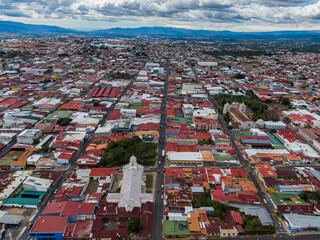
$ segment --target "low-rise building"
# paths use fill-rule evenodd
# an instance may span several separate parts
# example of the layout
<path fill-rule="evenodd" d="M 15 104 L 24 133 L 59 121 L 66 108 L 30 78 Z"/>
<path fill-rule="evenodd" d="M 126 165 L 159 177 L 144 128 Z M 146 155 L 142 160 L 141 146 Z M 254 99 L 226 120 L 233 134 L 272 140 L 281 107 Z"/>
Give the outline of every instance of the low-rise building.
<path fill-rule="evenodd" d="M 17 141 L 18 143 L 29 144 L 33 144 L 33 141 L 36 139 L 40 138 L 40 137 L 42 134 L 41 130 L 37 129 L 27 129 L 21 132 L 21 133 L 17 135 Z"/>

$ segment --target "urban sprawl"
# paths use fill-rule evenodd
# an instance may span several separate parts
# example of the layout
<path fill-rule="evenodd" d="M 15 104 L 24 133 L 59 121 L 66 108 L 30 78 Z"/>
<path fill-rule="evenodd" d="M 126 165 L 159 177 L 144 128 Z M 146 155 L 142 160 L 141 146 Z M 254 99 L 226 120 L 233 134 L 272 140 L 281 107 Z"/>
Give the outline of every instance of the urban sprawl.
<path fill-rule="evenodd" d="M 164 239 L 174 238 L 193 239 L 236 238 L 319 239 L 320 221 L 320 93 L 320 54 L 290 42 L 254 41 L 214 42 L 115 38 L 95 39 L 68 36 L 64 37 L 21 38 L 0 40 L 0 230 L 3 239 Z"/>

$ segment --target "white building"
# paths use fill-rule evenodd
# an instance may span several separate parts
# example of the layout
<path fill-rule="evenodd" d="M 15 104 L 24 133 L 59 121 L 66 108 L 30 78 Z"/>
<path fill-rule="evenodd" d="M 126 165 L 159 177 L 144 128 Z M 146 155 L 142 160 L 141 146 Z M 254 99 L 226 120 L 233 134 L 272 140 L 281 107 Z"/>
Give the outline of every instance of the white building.
<path fill-rule="evenodd" d="M 141 193 L 141 187 L 144 183 L 142 178 L 143 176 L 143 166 L 137 163 L 136 157 L 132 156 L 129 163 L 123 167 L 123 178 L 121 184 L 121 189 L 120 193 L 109 193 L 107 196 L 107 201 L 110 202 L 118 203 L 118 207 L 124 207 L 128 211 L 132 211 L 136 207 L 140 208 L 143 203 L 148 202 L 153 202 L 153 194 Z"/>
<path fill-rule="evenodd" d="M 275 122 L 271 121 L 266 121 L 265 124 L 265 128 L 268 129 L 286 129 L 286 124 L 280 121 Z"/>
<path fill-rule="evenodd" d="M 184 104 L 182 105 L 182 109 L 184 116 L 184 118 L 187 118 L 192 119 L 193 115 L 194 107 L 192 104 Z"/>
<path fill-rule="evenodd" d="M 32 191 L 47 192 L 48 190 L 51 186 L 53 182 L 52 180 L 46 179 L 30 176 L 28 176 L 23 183 L 23 187 L 25 190 Z"/>
<path fill-rule="evenodd" d="M 170 166 L 193 166 L 202 167 L 203 165 L 203 158 L 200 152 L 169 152 L 168 155 L 168 160 L 170 164 Z"/>
<path fill-rule="evenodd" d="M 217 67 L 218 66 L 218 62 L 203 61 L 199 61 L 198 64 L 199 66 L 204 67 Z"/>
<path fill-rule="evenodd" d="M 39 154 L 35 154 L 27 158 L 27 165 L 35 165 L 39 160 L 39 159 L 43 156 Z"/>
<path fill-rule="evenodd" d="M 18 134 L 17 138 L 17 142 L 19 143 L 28 144 L 33 144 L 33 141 L 36 139 L 40 138 L 41 134 L 42 136 L 41 130 L 37 129 L 27 129 Z"/>

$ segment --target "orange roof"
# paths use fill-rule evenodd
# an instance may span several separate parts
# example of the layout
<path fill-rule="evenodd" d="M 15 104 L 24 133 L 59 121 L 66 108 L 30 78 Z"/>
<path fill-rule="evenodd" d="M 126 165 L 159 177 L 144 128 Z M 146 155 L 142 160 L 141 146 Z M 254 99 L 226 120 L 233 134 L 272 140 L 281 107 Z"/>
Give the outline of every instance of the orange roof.
<path fill-rule="evenodd" d="M 190 218 L 188 218 L 189 228 L 190 228 L 190 232 L 199 232 L 200 234 L 201 230 L 199 222 L 199 218 L 200 216 L 198 212 L 190 212 Z"/>
<path fill-rule="evenodd" d="M 205 162 L 214 162 L 215 160 L 212 152 L 210 151 L 200 151 L 201 154 Z"/>
<path fill-rule="evenodd" d="M 192 169 L 190 168 L 182 168 L 183 174 L 186 175 L 191 175 L 192 173 Z"/>
<path fill-rule="evenodd" d="M 257 193 L 258 191 L 253 182 L 252 181 L 248 181 L 246 182 L 240 182 L 240 185 L 243 191 L 252 191 Z"/>
<path fill-rule="evenodd" d="M 96 149 L 106 149 L 108 145 L 108 143 L 101 143 L 103 144 L 98 144 L 96 147 Z"/>
<path fill-rule="evenodd" d="M 288 160 L 293 161 L 299 161 L 302 159 L 300 157 L 295 154 L 284 154 L 287 158 Z"/>
<path fill-rule="evenodd" d="M 159 132 L 154 130 L 149 130 L 151 131 L 139 131 L 135 132 L 135 135 L 140 137 L 141 136 L 144 134 L 153 134 L 154 136 L 154 137 L 158 138 L 159 136 Z"/>
<path fill-rule="evenodd" d="M 33 152 L 39 150 L 39 148 L 31 148 L 29 149 L 22 154 L 17 160 L 12 162 L 11 165 L 12 166 L 24 166 L 25 168 L 26 164 L 26 161 L 28 157 L 32 155 Z"/>
<path fill-rule="evenodd" d="M 223 181 L 225 185 L 232 185 L 232 177 L 230 176 L 226 176 L 228 177 L 222 177 L 221 179 L 221 183 Z"/>
<path fill-rule="evenodd" d="M 263 177 L 271 177 L 278 176 L 274 169 L 272 168 L 270 164 L 256 164 L 256 167 L 260 172 Z"/>

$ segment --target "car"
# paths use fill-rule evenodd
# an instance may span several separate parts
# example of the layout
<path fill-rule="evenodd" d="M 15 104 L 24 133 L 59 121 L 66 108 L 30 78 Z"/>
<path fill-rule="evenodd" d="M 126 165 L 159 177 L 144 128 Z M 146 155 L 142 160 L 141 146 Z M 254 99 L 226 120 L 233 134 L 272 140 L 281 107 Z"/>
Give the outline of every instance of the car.
<path fill-rule="evenodd" d="M 264 198 L 264 203 L 267 204 L 267 200 L 265 199 Z"/>
<path fill-rule="evenodd" d="M 160 173 L 160 169 L 159 168 L 158 173 Z"/>
<path fill-rule="evenodd" d="M 161 195 L 161 199 L 163 199 L 163 195 Z"/>
<path fill-rule="evenodd" d="M 28 228 L 29 229 L 31 229 L 33 225 L 30 221 Z"/>
<path fill-rule="evenodd" d="M 159 188 L 157 188 L 157 192 L 159 192 Z"/>
<path fill-rule="evenodd" d="M 57 193 L 58 189 L 56 189 L 55 188 L 54 193 Z"/>

